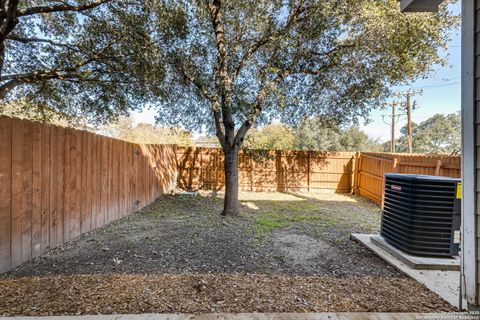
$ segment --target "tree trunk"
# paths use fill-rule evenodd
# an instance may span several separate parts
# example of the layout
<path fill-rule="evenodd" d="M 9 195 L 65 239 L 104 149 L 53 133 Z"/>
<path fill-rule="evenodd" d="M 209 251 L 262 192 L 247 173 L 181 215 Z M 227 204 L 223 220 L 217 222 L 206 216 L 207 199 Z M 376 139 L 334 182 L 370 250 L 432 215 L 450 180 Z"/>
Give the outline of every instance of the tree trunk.
<path fill-rule="evenodd" d="M 5 57 L 5 44 L 3 40 L 0 40 L 0 76 L 4 75 L 3 74 L 3 70 Z"/>
<path fill-rule="evenodd" d="M 232 147 L 228 147 L 224 149 L 224 153 L 225 159 L 224 163 L 225 175 L 225 186 L 224 209 L 222 215 L 226 216 L 228 215 L 232 216 L 238 214 L 238 207 L 239 203 L 238 198 L 238 154 L 239 148 L 236 146 Z"/>

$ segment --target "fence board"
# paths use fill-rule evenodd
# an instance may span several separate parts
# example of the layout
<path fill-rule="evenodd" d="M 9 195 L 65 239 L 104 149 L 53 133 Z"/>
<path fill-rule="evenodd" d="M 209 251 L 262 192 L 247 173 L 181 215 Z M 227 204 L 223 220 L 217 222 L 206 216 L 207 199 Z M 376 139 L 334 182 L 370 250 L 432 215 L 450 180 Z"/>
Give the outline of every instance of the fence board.
<path fill-rule="evenodd" d="M 49 198 L 50 194 L 49 190 L 51 177 L 50 170 L 51 161 L 50 160 L 51 153 L 50 152 L 50 131 L 51 127 L 47 125 L 43 125 L 41 131 L 41 175 L 42 179 L 41 184 L 41 251 L 43 252 L 49 248 L 49 235 L 50 213 L 50 200 Z"/>
<path fill-rule="evenodd" d="M 98 224 L 100 226 L 108 223 L 108 183 L 109 185 L 108 176 L 108 156 L 107 149 L 108 151 L 107 140 L 105 137 L 100 137 L 100 149 L 101 153 L 100 157 L 101 173 L 101 195 L 100 202 L 102 214 L 99 216 L 100 220 Z"/>
<path fill-rule="evenodd" d="M 31 243 L 32 239 L 32 191 L 33 169 L 33 145 L 32 141 L 33 135 L 33 123 L 31 122 L 25 121 L 24 125 L 23 156 L 23 162 L 24 166 L 23 170 L 22 193 L 22 211 L 21 209 L 22 217 L 22 262 L 29 260 L 32 256 L 32 247 Z"/>
<path fill-rule="evenodd" d="M 44 152 L 42 141 L 42 126 L 38 123 L 33 123 L 33 134 L 32 138 L 33 150 L 33 161 L 32 194 L 32 246 L 32 257 L 39 256 L 42 252 L 42 234 L 42 196 L 43 188 L 42 184 L 43 180 L 42 171 L 43 173 L 42 166 L 45 163 L 41 160 Z"/>
<path fill-rule="evenodd" d="M 57 179 L 55 182 L 56 187 L 55 191 L 56 195 L 56 220 L 53 221 L 53 230 L 56 231 L 55 242 L 51 245 L 57 246 L 67 241 L 64 236 L 65 212 L 65 207 L 64 203 L 65 197 L 65 174 L 66 150 L 65 143 L 66 145 L 65 130 L 61 127 L 57 127 L 57 163 L 56 161 L 57 168 Z"/>
<path fill-rule="evenodd" d="M 72 140 L 71 129 L 66 128 L 64 132 L 65 134 L 65 146 L 64 179 L 64 204 L 63 227 L 63 238 L 65 242 L 70 241 L 70 230 L 71 198 L 71 181 L 72 172 L 71 174 L 72 158 L 71 146 Z"/>
<path fill-rule="evenodd" d="M 414 154 L 410 155 L 385 153 L 361 153 L 359 157 L 358 173 L 359 177 L 358 180 L 357 193 L 372 200 L 380 205 L 383 191 L 383 178 L 385 173 L 395 172 L 396 173 L 411 174 L 440 175 L 452 177 L 460 177 L 460 157 L 455 156 L 429 155 Z"/>
<path fill-rule="evenodd" d="M 24 135 L 24 121 L 16 121 L 12 126 L 12 148 L 11 146 L 12 153 L 11 157 L 12 161 L 11 212 L 11 267 L 15 267 L 21 264 L 22 260 L 22 195 L 23 193 L 22 184 L 24 172 L 23 149 Z"/>
<path fill-rule="evenodd" d="M 0 117 L 0 150 L 3 150 L 0 153 L 0 270 L 8 270 L 11 266 L 11 240 L 12 234 L 11 232 L 12 186 L 12 123 L 11 119 L 4 117 Z"/>
<path fill-rule="evenodd" d="M 88 138 L 89 134 L 84 131 L 81 135 L 82 152 L 81 173 L 81 201 L 80 205 L 81 211 L 80 230 L 81 234 L 85 233 L 90 231 L 90 217 L 91 213 L 89 181 L 90 160 L 89 155 L 90 153 L 88 145 Z"/>
<path fill-rule="evenodd" d="M 51 126 L 50 131 L 50 166 L 49 205 L 50 210 L 49 225 L 49 247 L 55 247 L 57 243 L 57 233 L 58 211 L 57 203 L 58 187 L 58 171 L 59 163 L 58 159 L 59 157 L 58 152 L 59 150 L 58 127 Z"/>

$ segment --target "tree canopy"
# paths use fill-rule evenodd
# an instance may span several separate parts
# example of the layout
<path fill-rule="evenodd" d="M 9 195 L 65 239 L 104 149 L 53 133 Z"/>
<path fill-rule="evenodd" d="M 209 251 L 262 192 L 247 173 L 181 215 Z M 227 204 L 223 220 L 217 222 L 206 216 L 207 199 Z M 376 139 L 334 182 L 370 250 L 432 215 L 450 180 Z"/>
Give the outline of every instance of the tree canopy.
<path fill-rule="evenodd" d="M 287 1 L 267 0 L 208 0 L 204 1 L 180 0 L 121 1 L 109 0 L 33 1 L 1 0 L 0 58 L 4 58 L 0 71 L 0 95 L 12 99 L 23 97 L 70 115 L 85 115 L 90 121 L 103 122 L 136 107 L 153 104 L 159 107 L 158 123 L 169 126 L 181 125 L 190 130 L 206 129 L 216 133 L 225 155 L 226 191 L 224 213 L 235 213 L 238 203 L 238 152 L 249 129 L 254 126 L 267 124 L 276 118 L 289 125 L 297 124 L 306 117 L 320 116 L 327 125 L 337 126 L 345 122 L 353 123 L 365 116 L 388 95 L 390 87 L 428 74 L 433 65 L 446 62 L 438 53 L 438 49 L 445 46 L 449 28 L 458 22 L 443 5 L 437 13 L 401 14 L 397 0 L 291 0 Z"/>
<path fill-rule="evenodd" d="M 379 140 L 371 138 L 357 126 L 338 127 L 334 127 L 322 125 L 322 121 L 317 118 L 313 118 L 302 121 L 296 128 L 296 148 L 304 150 L 337 151 L 368 151 L 373 152 L 378 151 L 382 151 L 382 145 Z"/>
<path fill-rule="evenodd" d="M 336 124 L 365 116 L 387 93 L 390 86 L 428 74 L 433 64 L 444 62 L 437 52 L 438 48 L 445 45 L 446 31 L 455 21 L 444 9 L 436 14 L 403 14 L 399 12 L 398 1 L 337 0 L 333 1 L 264 1 L 162 2 L 153 7 L 158 16 L 171 21 L 171 25 L 182 32 L 164 31 L 160 51 L 165 52 L 169 93 L 161 106 L 159 121 L 172 124 L 180 122 L 191 128 L 214 127 L 215 120 L 218 124 L 232 123 L 239 143 L 245 130 L 258 123 L 268 123 L 274 118 L 280 118 L 286 124 L 296 124 L 303 116 L 320 115 Z M 221 137 L 225 128 L 217 127 Z"/>
<path fill-rule="evenodd" d="M 259 129 L 253 129 L 248 132 L 245 139 L 244 148 L 269 150 L 273 149 L 280 150 L 308 150 L 331 151 L 372 151 L 370 152 L 382 151 L 383 147 L 381 142 L 377 140 L 369 138 L 367 134 L 361 130 L 356 126 L 352 126 L 344 128 L 331 128 L 323 126 L 318 119 L 306 119 L 293 129 L 281 124 L 268 125 Z"/>
<path fill-rule="evenodd" d="M 289 150 L 296 149 L 296 139 L 294 131 L 282 124 L 272 124 L 260 129 L 253 129 L 248 132 L 245 139 L 244 147 L 248 149 L 277 150 Z"/>
<path fill-rule="evenodd" d="M 461 149 L 461 119 L 459 114 L 437 114 L 420 123 L 421 124 L 412 123 L 412 142 L 413 152 L 417 153 L 436 154 L 449 154 L 456 155 L 460 153 Z M 397 152 L 408 152 L 407 126 L 404 126 L 401 130 L 402 135 L 397 141 Z"/>
<path fill-rule="evenodd" d="M 0 97 L 6 102 L 24 99 L 35 105 L 40 105 L 70 116 L 81 117 L 91 123 L 104 123 L 129 110 L 141 107 L 146 103 L 158 100 L 161 95 L 158 84 L 164 79 L 161 64 L 149 63 L 156 60 L 157 55 L 154 44 L 148 33 L 151 28 L 142 13 L 144 8 L 141 1 L 89 0 L 49 1 L 41 0 L 19 1 L 15 0 L 0 1 L 0 8 L 3 13 L 0 17 Z M 125 23 L 139 26 L 136 28 L 122 28 Z"/>
<path fill-rule="evenodd" d="M 193 146 L 193 143 L 191 133 L 183 129 L 168 127 L 159 127 L 146 123 L 141 123 L 135 124 L 132 117 L 121 117 L 116 121 L 106 126 L 104 132 L 116 138 L 136 143 L 147 144 L 176 144 L 182 146 Z"/>

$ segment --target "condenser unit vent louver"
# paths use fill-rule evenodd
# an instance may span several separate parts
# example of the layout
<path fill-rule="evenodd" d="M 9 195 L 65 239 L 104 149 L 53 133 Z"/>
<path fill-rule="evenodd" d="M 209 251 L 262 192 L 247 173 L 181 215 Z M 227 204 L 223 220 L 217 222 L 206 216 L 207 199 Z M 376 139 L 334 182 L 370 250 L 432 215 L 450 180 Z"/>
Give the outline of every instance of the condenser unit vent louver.
<path fill-rule="evenodd" d="M 458 256 L 460 237 L 461 184 L 460 179 L 445 177 L 403 174 L 385 174 L 385 182 L 384 199 L 381 228 L 381 236 L 389 243 L 395 247 L 409 254 L 424 256 Z"/>

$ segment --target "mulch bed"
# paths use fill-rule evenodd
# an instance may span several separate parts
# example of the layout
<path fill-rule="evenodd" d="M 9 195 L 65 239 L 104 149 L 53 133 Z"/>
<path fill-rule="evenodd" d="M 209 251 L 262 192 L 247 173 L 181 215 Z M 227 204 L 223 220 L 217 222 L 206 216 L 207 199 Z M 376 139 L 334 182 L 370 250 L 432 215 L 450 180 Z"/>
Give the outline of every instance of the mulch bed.
<path fill-rule="evenodd" d="M 453 307 L 418 283 L 407 278 L 357 277 L 338 278 L 325 276 L 313 277 L 249 274 L 215 274 L 203 275 L 199 274 L 155 275 L 150 276 L 110 274 L 82 275 L 46 277 L 30 277 L 0 280 L 0 316 L 37 315 L 113 314 L 122 313 L 193 313 L 230 312 L 445 312 L 456 311 Z"/>

